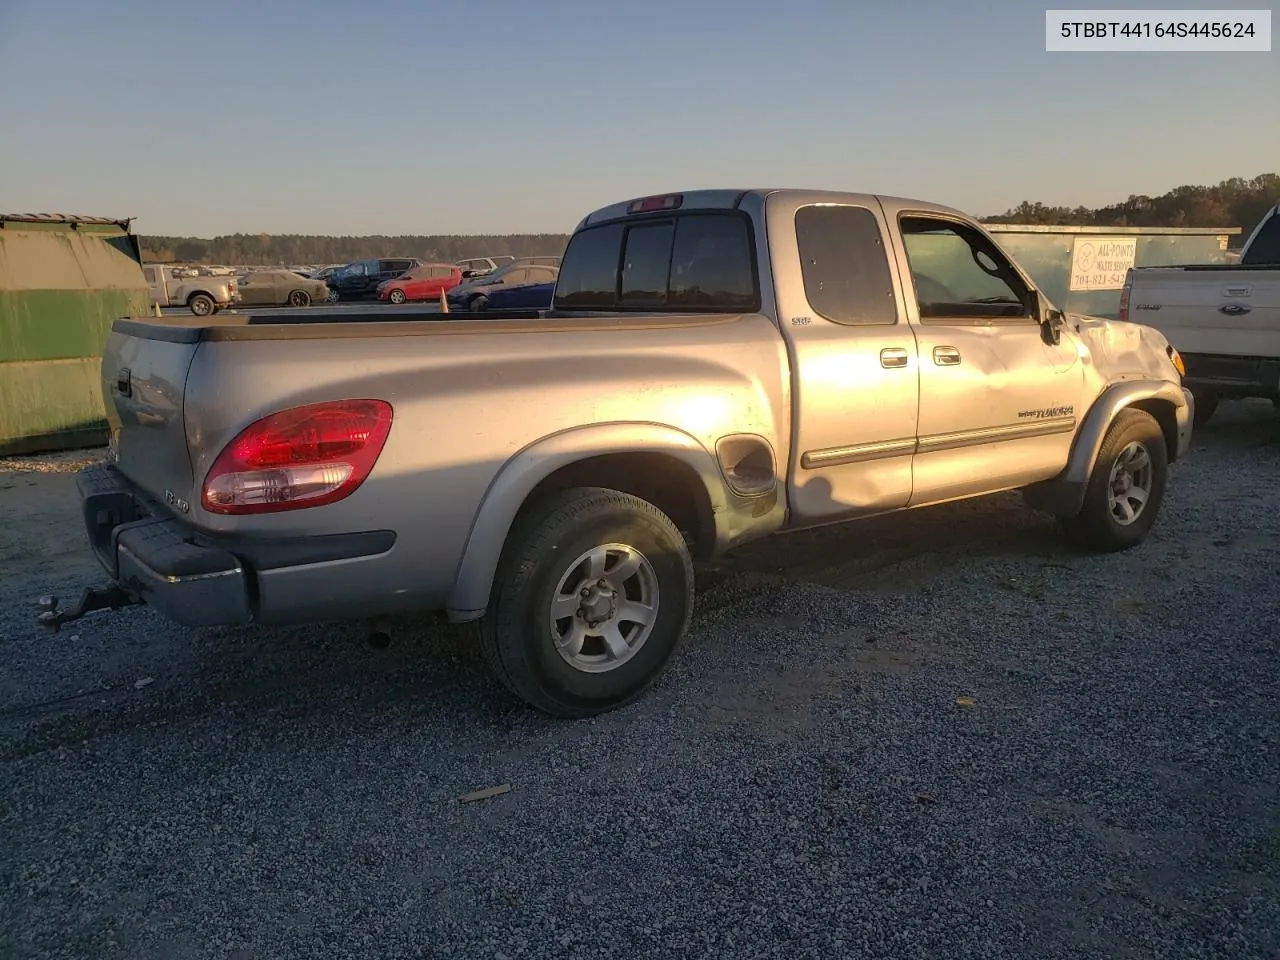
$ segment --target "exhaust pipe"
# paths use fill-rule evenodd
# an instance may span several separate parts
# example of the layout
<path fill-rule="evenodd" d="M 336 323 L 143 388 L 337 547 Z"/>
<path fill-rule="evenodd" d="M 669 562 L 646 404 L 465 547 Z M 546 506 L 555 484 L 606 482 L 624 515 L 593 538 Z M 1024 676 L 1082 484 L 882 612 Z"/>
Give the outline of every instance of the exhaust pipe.
<path fill-rule="evenodd" d="M 385 651 L 391 645 L 392 637 L 390 622 L 384 619 L 374 620 L 366 639 L 367 644 L 373 649 L 379 651 Z"/>

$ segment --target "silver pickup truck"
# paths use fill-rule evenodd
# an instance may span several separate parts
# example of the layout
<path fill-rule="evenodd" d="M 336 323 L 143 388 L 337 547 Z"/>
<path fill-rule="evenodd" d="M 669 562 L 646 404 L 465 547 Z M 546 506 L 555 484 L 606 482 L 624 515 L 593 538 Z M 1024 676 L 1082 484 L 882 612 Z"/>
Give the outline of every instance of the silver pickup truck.
<path fill-rule="evenodd" d="M 1067 536 L 1098 550 L 1120 550 L 1141 543 L 1157 518 L 1169 464 L 1188 449 L 1194 403 L 1180 382 L 1180 359 L 1161 334 L 1143 326 L 1062 314 L 974 221 L 951 209 L 911 200 L 831 192 L 707 190 L 621 202 L 586 216 L 568 243 L 551 310 L 538 314 L 388 314 L 324 308 L 201 321 L 142 318 L 116 321 L 101 368 L 115 461 L 78 477 L 90 543 L 113 582 L 63 611 L 51 597 L 42 616 L 51 628 L 93 609 L 144 601 L 187 626 L 269 623 L 443 611 L 454 621 L 479 621 L 478 640 L 497 678 L 530 704 L 555 715 L 585 717 L 638 696 L 666 666 L 687 627 L 694 598 L 693 561 L 771 534 L 1020 488 L 1030 506 L 1057 515 Z"/>

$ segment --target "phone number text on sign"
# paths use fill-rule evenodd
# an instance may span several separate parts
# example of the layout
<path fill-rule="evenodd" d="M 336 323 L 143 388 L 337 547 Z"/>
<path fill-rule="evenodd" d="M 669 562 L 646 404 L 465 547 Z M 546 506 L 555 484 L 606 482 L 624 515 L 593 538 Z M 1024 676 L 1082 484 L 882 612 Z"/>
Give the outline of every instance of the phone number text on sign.
<path fill-rule="evenodd" d="M 1271 52 L 1271 10 L 1046 10 L 1046 51 L 1135 52 Z"/>
<path fill-rule="evenodd" d="M 1128 270 L 1135 264 L 1137 238 L 1109 237 L 1077 238 L 1074 242 L 1069 290 L 1076 291 L 1118 290 L 1123 287 Z"/>

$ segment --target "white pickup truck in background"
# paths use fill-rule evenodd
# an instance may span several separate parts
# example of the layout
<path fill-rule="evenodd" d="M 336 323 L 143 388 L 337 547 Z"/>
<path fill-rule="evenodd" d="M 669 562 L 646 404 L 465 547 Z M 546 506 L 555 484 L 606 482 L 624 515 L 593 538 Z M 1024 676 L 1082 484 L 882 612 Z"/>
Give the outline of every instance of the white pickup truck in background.
<path fill-rule="evenodd" d="M 1236 264 L 1147 267 L 1130 269 L 1121 297 L 1120 319 L 1131 320 L 1159 329 L 1180 353 L 1186 366 L 1185 385 L 1191 389 L 1196 401 L 1195 424 L 1207 423 L 1222 399 L 1268 398 L 1280 408 L 1280 204 L 1266 213 L 1248 239 Z"/>
<path fill-rule="evenodd" d="M 146 265 L 143 270 L 149 289 L 150 302 L 161 307 L 187 306 L 195 316 L 207 317 L 234 305 L 240 298 L 237 281 L 235 276 L 192 273 L 185 269 L 162 265 Z"/>

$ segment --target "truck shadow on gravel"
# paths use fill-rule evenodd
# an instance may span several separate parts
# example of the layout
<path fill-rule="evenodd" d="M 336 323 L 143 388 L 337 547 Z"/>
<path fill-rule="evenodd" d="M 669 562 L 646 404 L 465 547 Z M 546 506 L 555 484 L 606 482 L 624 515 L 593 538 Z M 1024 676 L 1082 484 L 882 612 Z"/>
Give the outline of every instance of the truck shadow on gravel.
<path fill-rule="evenodd" d="M 441 718 L 472 731 L 544 733 L 567 726 L 529 710 L 508 696 L 487 674 L 471 626 L 451 626 L 436 616 L 393 618 L 390 649 L 372 650 L 364 643 L 370 627 L 360 622 L 307 624 L 282 628 L 254 627 L 187 630 L 144 608 L 94 616 L 43 641 L 47 645 L 76 645 L 81 648 L 71 672 L 23 703 L 0 710 L 0 758 L 11 760 L 125 731 L 196 721 L 220 712 L 272 728 L 333 721 L 340 727 L 417 725 Z M 1074 551 L 1057 538 L 1052 520 L 1025 508 L 1017 495 L 1004 495 L 778 537 L 740 550 L 698 570 L 698 599 L 689 638 L 673 670 L 629 710 L 633 716 L 665 709 L 681 674 L 681 659 L 708 642 L 717 645 L 716 657 L 725 672 L 749 671 L 748 654 L 707 629 L 721 611 L 739 606 L 748 617 L 742 628 L 777 625 L 759 605 L 806 584 L 883 596 L 910 592 L 975 557 L 1002 557 L 1016 566 L 1068 558 Z M 891 659 L 871 670 L 909 668 L 912 658 Z"/>

